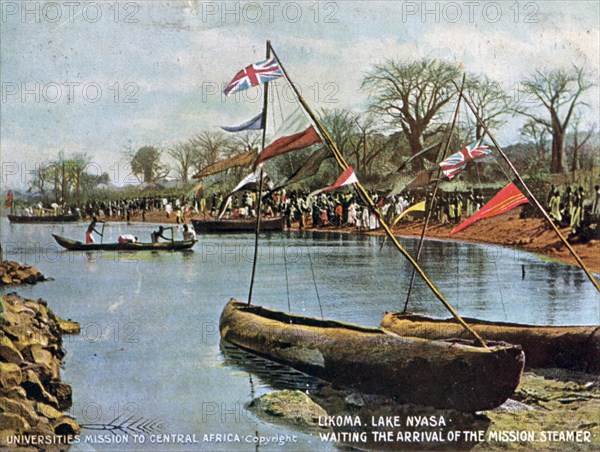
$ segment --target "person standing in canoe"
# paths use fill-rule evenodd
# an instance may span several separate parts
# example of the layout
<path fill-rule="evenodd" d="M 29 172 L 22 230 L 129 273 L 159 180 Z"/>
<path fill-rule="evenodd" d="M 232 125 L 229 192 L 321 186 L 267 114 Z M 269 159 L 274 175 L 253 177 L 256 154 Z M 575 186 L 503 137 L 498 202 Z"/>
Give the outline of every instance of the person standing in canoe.
<path fill-rule="evenodd" d="M 165 230 L 164 226 L 159 226 L 158 231 L 153 231 L 151 234 L 151 239 L 152 243 L 158 243 L 158 239 L 161 238 L 168 241 L 171 241 L 171 239 L 166 237 L 163 235 Z M 172 228 L 168 228 L 171 229 L 172 232 Z"/>
<path fill-rule="evenodd" d="M 106 223 L 103 221 L 99 221 L 96 216 L 92 216 L 92 220 L 87 229 L 85 237 L 86 237 L 86 244 L 91 244 L 95 242 L 94 238 L 92 234 L 94 232 L 101 236 L 102 238 L 103 234 L 95 229 L 96 224 L 99 223 Z"/>

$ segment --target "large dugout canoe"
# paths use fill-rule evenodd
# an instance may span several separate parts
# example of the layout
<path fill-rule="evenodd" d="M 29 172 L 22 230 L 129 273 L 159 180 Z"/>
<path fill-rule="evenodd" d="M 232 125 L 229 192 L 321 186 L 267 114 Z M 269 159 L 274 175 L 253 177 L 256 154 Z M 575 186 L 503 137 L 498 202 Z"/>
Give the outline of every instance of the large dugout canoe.
<path fill-rule="evenodd" d="M 77 241 L 53 234 L 54 238 L 59 245 L 68 250 L 79 251 L 95 251 L 99 250 L 112 251 L 144 251 L 151 250 L 160 251 L 164 250 L 169 251 L 173 251 L 184 250 L 192 248 L 196 242 L 196 240 L 150 243 L 96 243 L 88 244 Z"/>
<path fill-rule="evenodd" d="M 487 348 L 474 345 L 472 341 L 458 339 L 433 341 L 425 339 L 405 337 L 380 329 L 363 327 L 341 322 L 294 315 L 232 300 L 224 308 L 220 320 L 220 331 L 222 339 L 243 349 L 284 364 L 344 387 L 348 387 L 361 392 L 391 396 L 402 402 L 470 412 L 491 409 L 499 406 L 511 396 L 520 382 L 524 364 L 524 355 L 520 347 L 502 343 L 490 343 Z"/>
<path fill-rule="evenodd" d="M 525 361 L 527 368 L 539 368 L 556 367 L 596 373 L 600 372 L 600 326 L 537 326 L 513 323 L 485 321 L 471 318 L 463 318 L 466 322 L 476 330 L 485 340 L 503 341 L 521 346 L 525 354 Z M 381 322 L 380 326 L 385 329 L 404 336 L 411 336 L 434 340 L 451 337 L 468 337 L 463 328 L 453 319 L 437 319 L 421 315 L 390 312 L 385 314 Z"/>
<path fill-rule="evenodd" d="M 192 219 L 192 223 L 197 234 L 204 233 L 225 233 L 248 232 L 254 232 L 256 229 L 256 218 L 233 218 L 229 219 L 214 220 L 210 219 Z M 284 226 L 284 220 L 282 216 L 271 218 L 261 218 L 260 231 L 282 231 Z"/>

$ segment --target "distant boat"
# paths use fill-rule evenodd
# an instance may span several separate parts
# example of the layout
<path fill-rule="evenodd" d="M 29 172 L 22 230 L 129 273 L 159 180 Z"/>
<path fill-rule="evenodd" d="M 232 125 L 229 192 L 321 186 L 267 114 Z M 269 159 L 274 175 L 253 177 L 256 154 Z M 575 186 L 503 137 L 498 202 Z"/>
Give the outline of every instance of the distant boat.
<path fill-rule="evenodd" d="M 234 219 L 204 219 L 200 220 L 196 219 L 191 219 L 196 233 L 208 233 L 231 232 L 254 232 L 256 229 L 256 218 L 236 218 Z M 282 231 L 284 227 L 284 218 L 281 216 L 278 217 L 270 218 L 261 218 L 260 227 L 260 231 Z"/>
<path fill-rule="evenodd" d="M 160 251 L 164 250 L 173 251 L 191 249 L 198 240 L 176 241 L 152 243 L 97 243 L 87 244 L 60 236 L 52 234 L 57 243 L 64 248 L 75 251 L 93 251 L 97 250 L 118 251 L 138 251 L 151 250 Z"/>
<path fill-rule="evenodd" d="M 393 397 L 400 401 L 467 412 L 473 412 L 495 408 L 511 396 L 519 383 L 525 357 L 520 347 L 504 343 L 487 342 L 487 347 L 473 345 L 475 341 L 458 339 L 432 340 L 401 336 L 382 329 L 364 327 L 331 320 L 324 320 L 277 311 L 231 299 L 223 311 L 220 320 L 220 333 L 222 339 L 243 349 L 290 366 L 333 383 L 366 393 L 379 394 Z"/>
<path fill-rule="evenodd" d="M 9 214 L 8 218 L 11 223 L 38 223 L 61 222 L 77 222 L 80 218 L 78 214 L 56 215 L 35 216 L 17 215 L 13 215 Z"/>

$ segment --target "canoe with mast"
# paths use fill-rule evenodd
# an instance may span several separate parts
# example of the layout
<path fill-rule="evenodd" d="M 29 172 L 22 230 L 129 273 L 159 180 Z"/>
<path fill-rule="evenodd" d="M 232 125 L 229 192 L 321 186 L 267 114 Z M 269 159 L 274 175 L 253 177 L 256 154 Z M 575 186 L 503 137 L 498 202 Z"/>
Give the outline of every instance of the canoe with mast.
<path fill-rule="evenodd" d="M 504 341 L 521 345 L 525 353 L 527 368 L 544 367 L 557 367 L 596 373 L 600 372 L 600 325 L 584 326 L 543 326 L 504 322 L 495 322 L 469 318 L 469 323 L 477 327 L 477 331 L 488 340 Z M 413 270 L 403 312 L 386 312 L 379 326 L 401 335 L 407 335 L 435 340 L 444 337 L 464 337 L 464 331 L 455 319 L 437 319 L 407 312 L 415 275 Z M 558 229 L 546 211 L 541 205 L 478 114 L 475 108 L 464 94 L 462 88 L 455 83 L 459 96 L 445 148 L 441 156 L 441 161 L 445 158 L 448 151 L 461 100 L 464 100 L 478 122 L 494 144 L 497 150 L 513 172 L 519 184 L 575 259 L 595 288 L 600 292 L 600 287 L 597 280 Z M 441 167 L 436 178 L 436 182 L 429 204 L 429 208 L 424 222 L 416 255 L 418 262 L 424 243 L 424 239 L 441 178 Z"/>
<path fill-rule="evenodd" d="M 222 340 L 259 355 L 331 381 L 363 392 L 390 395 L 401 401 L 471 412 L 493 408 L 501 404 L 513 393 L 520 381 L 524 358 L 520 347 L 502 343 L 485 343 L 452 308 L 418 265 L 395 238 L 361 183 L 355 183 L 358 193 L 377 216 L 392 242 L 417 270 L 437 297 L 473 338 L 465 341 L 444 340 L 434 341 L 400 336 L 383 329 L 369 328 L 338 322 L 284 313 L 251 304 L 256 268 L 260 227 L 260 205 L 256 221 L 255 250 L 248 301 L 244 303 L 232 299 L 225 307 L 220 319 L 220 332 Z M 325 146 L 332 152 L 341 171 L 348 169 L 345 160 L 319 121 L 299 94 L 271 44 L 267 42 L 267 60 L 273 56 L 307 118 Z M 265 86 L 263 116 L 266 122 L 268 81 Z M 258 199 L 260 204 L 262 189 L 262 172 L 261 168 Z M 265 149 L 265 126 L 261 149 Z"/>

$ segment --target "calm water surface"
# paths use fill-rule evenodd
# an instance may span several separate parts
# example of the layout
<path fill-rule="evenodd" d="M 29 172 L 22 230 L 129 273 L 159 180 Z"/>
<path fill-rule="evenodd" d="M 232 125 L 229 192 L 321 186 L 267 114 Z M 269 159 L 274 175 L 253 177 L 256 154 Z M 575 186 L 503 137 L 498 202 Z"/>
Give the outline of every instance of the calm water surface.
<path fill-rule="evenodd" d="M 217 324 L 223 306 L 232 297 L 247 299 L 254 239 L 251 235 L 203 236 L 191 252 L 88 253 L 63 251 L 53 242 L 52 233 L 83 240 L 86 224 L 38 225 L 11 225 L 3 217 L 1 235 L 5 259 L 22 261 L 37 267 L 54 281 L 16 289 L 20 295 L 30 298 L 44 298 L 59 316 L 80 322 L 83 334 L 65 339 L 66 357 L 62 378 L 74 388 L 74 406 L 71 412 L 82 424 L 107 423 L 119 415 L 155 420 L 162 425 L 162 433 L 195 435 L 199 443 L 170 445 L 152 443 L 134 444 L 130 435 L 128 445 L 102 444 L 79 444 L 73 450 L 256 450 L 253 438 L 278 434 L 297 435 L 297 442 L 285 446 L 291 450 L 333 449 L 333 445 L 320 442 L 319 438 L 258 420 L 243 407 L 254 397 L 270 391 L 274 384 L 264 370 L 267 362 L 251 363 L 251 359 L 221 349 Z M 282 233 L 263 236 L 253 299 L 257 304 L 288 311 L 288 302 L 293 312 L 331 318 L 377 327 L 384 311 L 396 310 L 404 300 L 412 268 L 388 243 L 380 250 L 381 238 L 335 234 Z M 580 269 L 559 263 L 543 261 L 539 256 L 494 246 L 429 241 L 424 248 L 422 266 L 460 314 L 484 319 L 539 324 L 593 324 L 599 322 L 599 296 Z M 449 316 L 422 281 L 418 280 L 411 299 L 412 311 L 445 317 Z M 106 241 L 115 241 L 120 233 L 131 232 L 146 242 L 157 225 L 110 223 L 105 230 Z M 240 434 L 240 443 L 203 442 L 204 434 Z M 292 376 L 292 386 L 308 387 L 315 382 Z M 405 238 L 402 243 L 413 253 L 417 241 Z M 283 449 L 284 445 L 262 447 L 268 450 Z M 84 429 L 83 435 L 103 433 Z"/>

